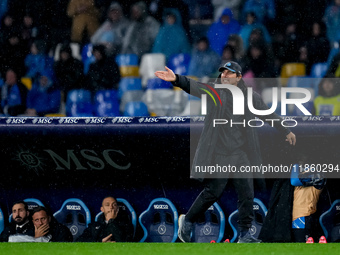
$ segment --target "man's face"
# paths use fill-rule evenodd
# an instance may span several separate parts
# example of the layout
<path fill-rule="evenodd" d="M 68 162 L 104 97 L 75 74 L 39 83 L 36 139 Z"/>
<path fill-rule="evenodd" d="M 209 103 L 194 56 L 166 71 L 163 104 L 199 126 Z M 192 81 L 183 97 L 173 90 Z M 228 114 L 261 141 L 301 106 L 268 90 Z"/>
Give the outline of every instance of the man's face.
<path fill-rule="evenodd" d="M 34 226 L 38 228 L 43 225 L 49 224 L 50 220 L 50 218 L 46 213 L 46 212 L 42 210 L 38 212 L 37 212 L 32 215 L 32 219 Z"/>
<path fill-rule="evenodd" d="M 12 70 L 8 70 L 6 73 L 6 83 L 9 85 L 15 85 L 17 82 L 17 78 L 16 73 Z"/>
<path fill-rule="evenodd" d="M 104 199 L 102 203 L 101 211 L 104 213 L 106 219 L 106 215 L 111 212 L 114 211 L 120 210 L 119 209 L 117 202 L 114 198 L 110 197 L 108 197 Z"/>
<path fill-rule="evenodd" d="M 16 222 L 18 224 L 22 224 L 26 222 L 27 216 L 28 218 L 29 213 L 25 208 L 24 204 L 20 203 L 19 204 L 15 204 L 12 208 L 12 217 L 15 223 Z"/>
<path fill-rule="evenodd" d="M 239 79 L 240 78 L 238 78 L 236 73 L 231 71 L 227 69 L 226 69 L 222 72 L 221 76 L 221 80 L 222 84 L 226 84 L 237 85 L 237 83 Z"/>

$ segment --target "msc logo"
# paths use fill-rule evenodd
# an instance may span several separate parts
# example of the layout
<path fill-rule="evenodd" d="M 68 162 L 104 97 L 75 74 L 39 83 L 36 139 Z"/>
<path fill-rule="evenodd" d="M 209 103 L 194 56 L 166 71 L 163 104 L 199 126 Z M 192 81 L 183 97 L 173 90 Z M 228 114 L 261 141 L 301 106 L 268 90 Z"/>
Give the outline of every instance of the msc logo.
<path fill-rule="evenodd" d="M 127 123 L 131 123 L 133 119 L 132 117 L 116 117 L 112 119 L 112 123 L 114 124 L 115 123 L 124 123 L 122 124 Z"/>
<path fill-rule="evenodd" d="M 79 122 L 79 118 L 61 118 L 59 121 L 60 124 L 64 123 L 65 124 L 77 124 Z"/>
<path fill-rule="evenodd" d="M 168 209 L 168 205 L 154 205 L 154 209 Z"/>
<path fill-rule="evenodd" d="M 6 120 L 6 123 L 9 124 L 25 124 L 27 120 L 27 118 L 10 118 Z"/>
<path fill-rule="evenodd" d="M 48 118 L 34 118 L 32 121 L 33 124 L 51 124 L 53 120 L 54 119 Z"/>
<path fill-rule="evenodd" d="M 86 124 L 104 124 L 105 122 L 105 118 L 86 118 L 85 121 Z"/>
<path fill-rule="evenodd" d="M 312 116 L 308 117 L 303 117 L 302 120 L 305 121 L 322 121 L 323 119 L 323 117 L 321 116 Z"/>
<path fill-rule="evenodd" d="M 66 209 L 69 210 L 81 210 L 81 206 L 77 205 L 66 205 Z"/>

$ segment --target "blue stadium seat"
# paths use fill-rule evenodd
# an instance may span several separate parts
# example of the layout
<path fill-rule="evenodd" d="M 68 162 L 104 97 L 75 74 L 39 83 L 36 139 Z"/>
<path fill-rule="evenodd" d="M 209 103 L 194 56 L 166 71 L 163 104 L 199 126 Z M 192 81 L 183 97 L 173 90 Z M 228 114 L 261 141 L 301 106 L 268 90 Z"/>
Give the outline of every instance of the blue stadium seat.
<path fill-rule="evenodd" d="M 33 198 L 28 198 L 23 200 L 27 203 L 28 207 L 29 210 L 33 210 L 35 208 L 39 206 L 44 206 L 44 205 L 39 199 Z M 9 218 L 9 222 L 11 222 L 12 218 L 12 214 L 10 214 Z"/>
<path fill-rule="evenodd" d="M 119 84 L 118 93 L 118 98 L 121 99 L 123 95 L 126 91 L 133 90 L 142 90 L 141 78 L 131 77 L 124 77 L 120 80 Z"/>
<path fill-rule="evenodd" d="M 0 207 L 0 232 L 1 234 L 4 229 L 4 215 Z"/>
<path fill-rule="evenodd" d="M 91 93 L 89 90 L 79 89 L 76 89 L 69 91 L 67 95 L 66 106 L 66 112 L 67 116 L 76 117 L 86 117 L 93 116 L 93 109 L 92 102 Z"/>
<path fill-rule="evenodd" d="M 79 199 L 75 198 L 70 198 L 65 201 L 61 207 L 59 211 L 55 212 L 53 216 L 55 217 L 57 221 L 67 226 L 70 230 L 73 236 L 73 239 L 76 240 L 83 232 L 91 222 L 91 216 L 90 212 L 88 208 L 84 203 L 84 202 Z"/>
<path fill-rule="evenodd" d="M 326 62 L 324 63 L 316 63 L 312 65 L 310 76 L 314 78 L 323 78 L 326 73 L 328 69 L 328 63 Z"/>
<path fill-rule="evenodd" d="M 191 239 L 193 242 L 202 243 L 209 243 L 213 240 L 217 242 L 217 243 L 221 241 L 224 235 L 225 223 L 225 216 L 223 211 L 216 201 L 210 208 L 206 211 L 203 219 L 199 219 L 194 225 L 193 233 Z"/>
<path fill-rule="evenodd" d="M 119 116 L 120 114 L 119 109 L 118 92 L 115 90 L 101 90 L 96 92 L 94 99 L 94 110 L 95 116 L 101 117 L 105 117 Z"/>
<path fill-rule="evenodd" d="M 174 73 L 182 75 L 188 75 L 189 66 L 191 58 L 190 54 L 184 53 L 179 53 L 181 54 L 177 54 L 170 56 L 170 57 L 167 64 L 168 67 L 173 70 Z"/>
<path fill-rule="evenodd" d="M 118 198 L 116 199 L 119 207 L 119 213 L 124 213 L 128 214 L 128 218 L 131 219 L 132 224 L 134 229 L 133 238 L 134 236 L 136 231 L 137 225 L 137 215 L 134 209 L 128 201 L 122 198 Z M 100 212 L 96 215 L 95 220 L 97 222 L 101 214 L 102 216 L 103 212 Z"/>
<path fill-rule="evenodd" d="M 340 240 L 340 199 L 336 199 L 332 204 L 329 210 L 325 212 L 320 216 L 319 221 L 322 228 L 325 236 L 328 242 L 339 242 Z"/>
<path fill-rule="evenodd" d="M 313 81 L 313 77 L 307 76 L 291 76 L 293 77 L 289 77 L 288 80 L 287 87 L 292 87 L 309 88 L 313 88 L 314 84 Z"/>
<path fill-rule="evenodd" d="M 126 103 L 124 113 L 123 115 L 132 117 L 135 116 L 149 116 L 148 108 L 146 104 L 144 102 L 140 101 L 132 101 L 134 102 L 130 102 Z"/>
<path fill-rule="evenodd" d="M 119 67 L 124 66 L 138 66 L 139 64 L 138 56 L 135 54 L 118 54 L 115 59 Z"/>
<path fill-rule="evenodd" d="M 250 230 L 250 234 L 257 238 L 258 237 L 262 227 L 265 218 L 267 213 L 267 209 L 265 205 L 259 199 L 255 198 L 254 197 L 253 208 L 254 215 L 254 219 L 252 222 L 252 226 Z M 238 225 L 237 220 L 238 222 L 238 209 L 231 214 L 230 215 L 228 219 L 230 225 L 233 230 L 234 234 L 233 239 L 232 237 L 231 242 L 233 242 L 237 241 L 237 239 L 240 233 L 239 232 Z"/>
<path fill-rule="evenodd" d="M 173 86 L 170 82 L 164 81 L 158 78 L 152 78 L 147 81 L 147 89 L 172 89 L 173 87 Z"/>
<path fill-rule="evenodd" d="M 177 238 L 178 232 L 178 213 L 176 208 L 170 200 L 166 198 L 156 198 L 150 202 L 149 207 L 139 217 L 139 222 L 144 232 L 144 235 L 140 242 L 175 242 Z"/>
<path fill-rule="evenodd" d="M 88 74 L 87 73 L 89 70 L 90 64 L 94 62 L 95 60 L 95 58 L 92 53 L 93 47 L 94 46 L 90 43 L 88 44 L 87 44 L 82 48 L 81 57 L 84 67 L 84 74 Z"/>

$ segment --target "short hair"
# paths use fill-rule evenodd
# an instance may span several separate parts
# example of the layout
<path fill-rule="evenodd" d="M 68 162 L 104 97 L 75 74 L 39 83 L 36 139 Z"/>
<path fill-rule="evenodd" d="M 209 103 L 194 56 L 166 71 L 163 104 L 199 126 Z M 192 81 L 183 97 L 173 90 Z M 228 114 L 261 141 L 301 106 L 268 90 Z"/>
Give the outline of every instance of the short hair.
<path fill-rule="evenodd" d="M 102 201 L 102 205 L 103 205 L 103 201 L 107 198 L 113 198 L 117 203 L 117 199 L 113 196 L 107 195 L 109 196 L 104 197 Z"/>
<path fill-rule="evenodd" d="M 47 216 L 51 216 L 50 212 L 43 206 L 39 206 L 35 207 L 32 211 L 31 216 L 32 218 L 34 214 L 41 211 L 45 211 L 47 215 Z"/>
<path fill-rule="evenodd" d="M 13 209 L 14 205 L 19 204 L 23 204 L 26 211 L 28 211 L 28 205 L 24 200 L 21 200 L 14 202 L 12 206 Z"/>

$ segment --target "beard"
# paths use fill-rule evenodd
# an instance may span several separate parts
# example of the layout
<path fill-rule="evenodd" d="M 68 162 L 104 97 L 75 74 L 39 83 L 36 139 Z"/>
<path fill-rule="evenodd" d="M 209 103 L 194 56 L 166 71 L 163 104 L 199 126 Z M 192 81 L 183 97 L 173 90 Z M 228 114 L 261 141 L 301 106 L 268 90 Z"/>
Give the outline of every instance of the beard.
<path fill-rule="evenodd" d="M 22 225 L 26 222 L 27 218 L 25 216 L 24 218 L 20 217 L 16 217 L 14 220 L 14 222 L 18 225 Z"/>

